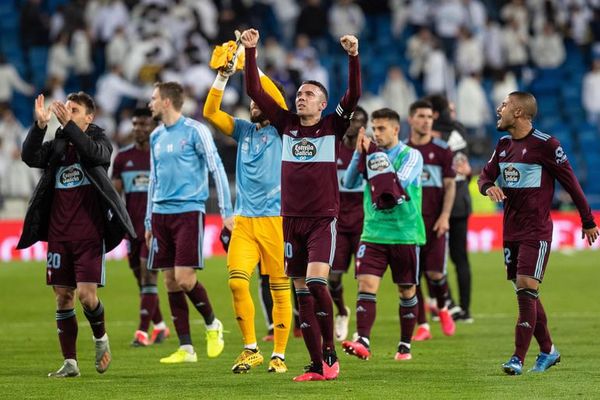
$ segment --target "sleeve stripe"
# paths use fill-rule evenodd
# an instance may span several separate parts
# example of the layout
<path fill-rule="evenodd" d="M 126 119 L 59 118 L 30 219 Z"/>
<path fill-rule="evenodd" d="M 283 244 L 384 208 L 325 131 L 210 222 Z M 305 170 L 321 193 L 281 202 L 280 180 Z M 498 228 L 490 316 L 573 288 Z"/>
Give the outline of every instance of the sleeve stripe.
<path fill-rule="evenodd" d="M 210 131 L 200 123 L 188 124 L 186 120 L 187 125 L 191 126 L 198 136 L 204 148 L 209 170 L 213 175 L 213 177 L 217 191 L 218 199 L 222 209 L 226 207 L 223 183 L 220 178 L 215 157 L 217 151 L 213 141 L 208 139 L 212 139 Z"/>
<path fill-rule="evenodd" d="M 411 172 L 416 165 L 418 161 L 418 155 L 416 151 L 410 151 L 409 156 L 409 158 L 407 162 L 397 173 L 398 178 L 402 181 L 404 181 L 410 177 Z"/>

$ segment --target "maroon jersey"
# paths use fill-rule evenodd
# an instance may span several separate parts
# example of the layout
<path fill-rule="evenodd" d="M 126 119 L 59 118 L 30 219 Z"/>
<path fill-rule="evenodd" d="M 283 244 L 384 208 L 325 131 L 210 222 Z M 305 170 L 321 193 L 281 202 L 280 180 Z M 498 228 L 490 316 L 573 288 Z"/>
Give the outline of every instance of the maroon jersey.
<path fill-rule="evenodd" d="M 363 204 L 364 180 L 357 188 L 348 189 L 342 186 L 341 181 L 352 158 L 354 152 L 354 148 L 349 148 L 341 141 L 338 149 L 337 168 L 340 196 L 340 210 L 337 223 L 337 231 L 343 233 L 354 233 L 361 234 L 364 216 Z"/>
<path fill-rule="evenodd" d="M 144 238 L 144 222 L 146 210 L 148 189 L 150 172 L 150 150 L 145 151 L 137 148 L 132 145 L 121 150 L 114 160 L 112 178 L 121 180 L 123 184 L 123 190 L 125 194 L 126 206 L 136 232 L 138 238 Z"/>
<path fill-rule="evenodd" d="M 446 142 L 437 138 L 433 138 L 429 143 L 422 145 L 417 145 L 409 141 L 408 145 L 421 153 L 423 158 L 423 171 L 421 176 L 423 192 L 422 213 L 427 227 L 430 229 L 442 212 L 444 195 L 445 193 L 443 178 L 455 178 L 456 174 L 452 167 L 453 157 L 453 153 Z"/>
<path fill-rule="evenodd" d="M 54 195 L 51 210 L 48 237 L 48 241 L 76 241 L 97 239 L 101 241 L 103 234 L 103 220 L 99 196 L 85 174 L 79 160 L 77 152 L 74 146 L 69 144 L 66 151 L 57 168 L 55 178 Z"/>
<path fill-rule="evenodd" d="M 349 124 L 349 120 L 360 96 L 361 89 L 359 61 L 357 56 L 349 56 L 349 88 L 336 108 L 336 112 L 323 117 L 317 124 L 310 126 L 301 126 L 299 116 L 282 108 L 262 89 L 256 64 L 255 48 L 246 48 L 246 82 L 248 94 L 265 114 L 271 123 L 282 135 L 283 144 L 281 190 L 282 216 L 311 217 L 337 217 L 339 210 L 339 196 L 336 161 L 339 143 Z"/>
<path fill-rule="evenodd" d="M 563 187 L 571 196 L 580 214 L 583 227 L 587 229 L 595 226 L 590 207 L 576 178 L 565 154 L 558 140 L 533 128 L 528 135 L 521 139 L 514 139 L 509 135 L 500 139 L 493 154 L 480 175 L 478 183 L 482 194 L 497 181 L 497 185 L 501 187 L 506 197 L 504 201 L 504 241 L 538 240 L 552 241 L 552 222 L 550 216 L 550 211 L 554 190 L 554 180 L 557 179 Z"/>

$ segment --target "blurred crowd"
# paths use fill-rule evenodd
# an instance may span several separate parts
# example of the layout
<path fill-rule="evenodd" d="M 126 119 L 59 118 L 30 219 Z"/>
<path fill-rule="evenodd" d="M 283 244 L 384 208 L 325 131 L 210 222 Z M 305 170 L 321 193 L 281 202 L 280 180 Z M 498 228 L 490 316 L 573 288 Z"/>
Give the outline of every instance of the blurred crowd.
<path fill-rule="evenodd" d="M 234 30 L 254 27 L 260 30 L 259 64 L 266 73 L 283 84 L 291 106 L 296 88 L 303 79 L 319 80 L 329 89 L 333 108 L 346 86 L 345 58 L 337 39 L 345 33 L 359 36 L 363 75 L 363 96 L 360 104 L 368 111 L 385 106 L 393 108 L 406 119 L 409 104 L 424 94 L 445 94 L 453 103 L 457 119 L 466 127 L 475 159 L 488 155 L 493 144 L 488 131 L 494 127 L 496 105 L 511 91 L 528 87 L 538 71 L 557 68 L 564 64 L 570 48 L 576 48 L 585 69 L 580 81 L 581 104 L 590 123 L 600 127 L 600 0 L 329 0 L 14 0 L 18 26 L 15 49 L 9 54 L 0 54 L 0 199 L 29 199 L 37 178 L 37 172 L 18 162 L 20 145 L 32 120 L 32 113 L 15 113 L 15 104 L 28 104 L 32 109 L 34 94 L 44 93 L 48 102 L 55 100 L 64 101 L 68 92 L 83 90 L 93 95 L 98 105 L 96 123 L 110 133 L 116 149 L 131 141 L 130 113 L 135 106 L 148 102 L 153 82 L 175 80 L 186 86 L 185 114 L 200 119 L 204 98 L 216 75 L 208 66 L 213 46 L 232 39 Z M 246 117 L 248 108 L 241 73 L 230 80 L 222 107 L 236 116 Z M 227 172 L 233 174 L 236 144 L 217 134 L 218 144 Z M 48 130 L 49 139 L 58 125 L 55 119 Z M 11 62 L 11 58 L 19 55 L 22 62 Z"/>

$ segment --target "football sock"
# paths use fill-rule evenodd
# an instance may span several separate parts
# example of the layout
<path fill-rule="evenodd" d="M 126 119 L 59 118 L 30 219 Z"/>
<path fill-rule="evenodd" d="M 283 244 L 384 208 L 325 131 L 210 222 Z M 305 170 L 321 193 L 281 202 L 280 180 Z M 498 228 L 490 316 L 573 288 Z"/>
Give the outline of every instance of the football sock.
<path fill-rule="evenodd" d="M 540 351 L 546 353 L 550 353 L 552 350 L 552 342 L 549 331 L 547 325 L 547 319 L 545 311 L 540 299 L 538 297 L 536 304 L 536 321 L 534 331 L 534 335 L 540 347 Z"/>
<path fill-rule="evenodd" d="M 144 285 L 141 289 L 140 314 L 140 322 L 138 328 L 139 331 L 147 332 L 149 328 L 152 317 L 154 316 L 158 301 L 158 289 L 156 285 Z"/>
<path fill-rule="evenodd" d="M 346 316 L 347 314 L 343 297 L 343 283 L 341 279 L 341 274 L 340 276 L 340 280 L 336 282 L 332 281 L 329 281 L 329 288 L 332 299 L 338 311 L 338 315 Z"/>
<path fill-rule="evenodd" d="M 516 291 L 519 311 L 519 317 L 515 329 L 515 350 L 514 355 L 524 362 L 533 334 L 536 323 L 536 307 L 538 299 L 538 290 L 523 288 Z"/>
<path fill-rule="evenodd" d="M 323 361 L 320 330 L 315 313 L 315 302 L 311 293 L 307 288 L 296 289 L 296 293 L 298 300 L 299 317 L 300 321 L 300 327 L 302 331 L 304 341 L 310 356 L 311 360 L 315 366 L 321 366 Z"/>
<path fill-rule="evenodd" d="M 89 310 L 83 307 L 84 313 L 90 324 L 94 337 L 98 339 L 103 337 L 105 333 L 104 308 L 102 302 L 98 299 L 98 306 L 93 310 Z"/>
<path fill-rule="evenodd" d="M 436 280 L 432 279 L 428 279 L 431 285 L 431 296 L 435 298 L 437 302 L 437 306 L 439 310 L 441 310 L 448 305 L 449 301 L 448 283 L 445 275 L 442 279 Z"/>
<path fill-rule="evenodd" d="M 323 341 L 323 350 L 327 350 L 334 349 L 334 328 L 333 305 L 332 299 L 327 286 L 327 279 L 323 278 L 306 278 L 306 284 L 315 300 L 315 312 L 320 328 Z"/>
<path fill-rule="evenodd" d="M 233 300 L 233 306 L 236 320 L 241 331 L 244 344 L 256 343 L 255 322 L 254 324 L 255 313 L 255 309 L 251 294 L 249 281 L 250 277 L 245 271 L 237 270 L 229 270 L 229 287 L 231 291 Z"/>
<path fill-rule="evenodd" d="M 209 300 L 208 295 L 206 290 L 201 283 L 197 281 L 194 287 L 190 291 L 186 292 L 187 296 L 198 311 L 203 317 L 206 325 L 211 325 L 215 318 L 211 304 Z"/>
<path fill-rule="evenodd" d="M 406 344 L 410 344 L 414 329 L 417 322 L 418 305 L 419 301 L 416 295 L 412 297 L 407 299 L 401 298 L 399 304 L 400 329 L 401 331 L 401 342 Z"/>
<path fill-rule="evenodd" d="M 270 288 L 270 280 L 268 275 L 260 275 L 260 283 L 258 287 L 259 291 L 260 298 L 263 310 L 264 317 L 270 327 L 274 326 L 273 325 L 273 301 L 272 294 Z M 289 293 L 289 287 L 288 290 Z"/>
<path fill-rule="evenodd" d="M 163 322 L 163 317 L 160 308 L 160 304 L 158 295 L 157 293 L 156 300 L 156 304 L 154 309 L 154 313 L 152 317 L 152 321 L 155 326 Z"/>
<path fill-rule="evenodd" d="M 182 291 L 168 293 L 169 304 L 171 312 L 173 323 L 179 339 L 180 345 L 190 345 L 192 344 L 190 332 L 189 317 L 189 311 L 185 293 Z"/>
<path fill-rule="evenodd" d="M 418 306 L 417 304 L 418 309 L 417 314 L 417 321 L 419 325 L 422 325 L 427 323 L 427 319 L 425 307 L 425 302 L 423 298 L 422 290 L 421 289 L 421 285 L 416 286 L 416 294 L 418 301 Z"/>
<path fill-rule="evenodd" d="M 359 336 L 368 338 L 370 337 L 370 333 L 376 317 L 376 294 L 365 292 L 359 292 L 357 297 L 356 316 L 357 332 Z"/>
<path fill-rule="evenodd" d="M 72 359 L 76 360 L 76 342 L 78 331 L 78 326 L 74 309 L 56 310 L 56 320 L 58 336 L 61 349 L 64 359 Z"/>
<path fill-rule="evenodd" d="M 292 321 L 292 307 L 291 303 L 289 278 L 285 277 L 270 277 L 270 286 L 271 296 L 273 300 L 273 308 L 272 312 L 273 318 L 274 342 L 274 353 L 284 354 L 286 349 Z"/>

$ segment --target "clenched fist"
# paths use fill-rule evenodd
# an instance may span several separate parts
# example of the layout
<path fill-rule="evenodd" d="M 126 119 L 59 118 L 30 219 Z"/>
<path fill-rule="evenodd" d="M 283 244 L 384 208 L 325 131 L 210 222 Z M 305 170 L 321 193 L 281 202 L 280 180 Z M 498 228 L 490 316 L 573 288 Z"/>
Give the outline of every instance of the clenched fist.
<path fill-rule="evenodd" d="M 252 29 L 248 29 L 243 32 L 241 36 L 241 42 L 245 48 L 252 48 L 256 47 L 257 44 L 259 39 L 259 34 L 258 30 Z"/>
<path fill-rule="evenodd" d="M 352 56 L 356 56 L 358 53 L 358 40 L 355 36 L 351 35 L 345 35 L 340 38 L 340 42 L 342 46 L 347 53 Z"/>

